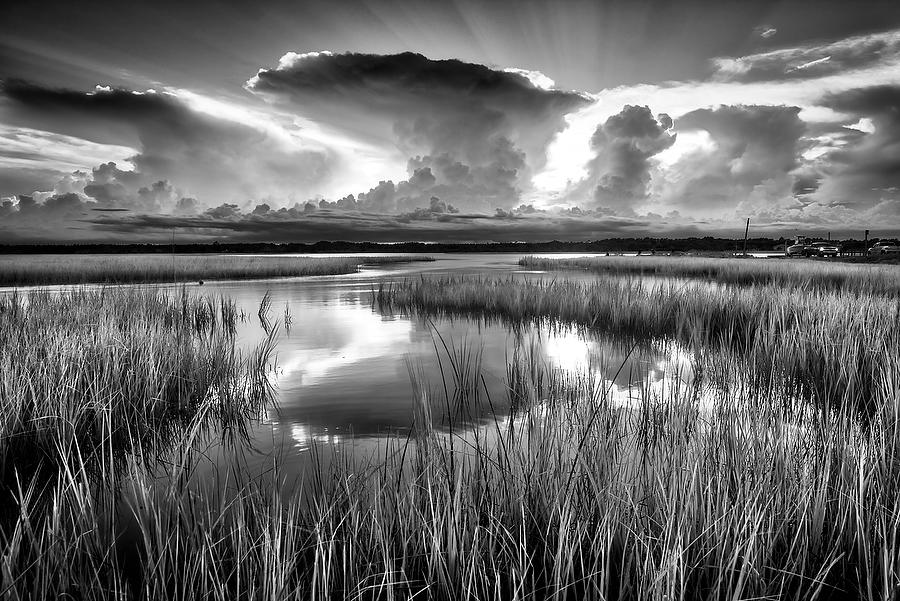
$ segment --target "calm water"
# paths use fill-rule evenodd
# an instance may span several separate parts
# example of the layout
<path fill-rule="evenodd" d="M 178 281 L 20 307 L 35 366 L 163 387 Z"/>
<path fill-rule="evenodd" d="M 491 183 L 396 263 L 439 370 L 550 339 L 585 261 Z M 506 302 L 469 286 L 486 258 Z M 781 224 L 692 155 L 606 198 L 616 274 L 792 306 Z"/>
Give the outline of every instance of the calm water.
<path fill-rule="evenodd" d="M 215 432 L 207 440 L 207 461 L 194 472 L 197 479 L 218 479 L 235 472 L 252 478 L 270 471 L 276 463 L 285 477 L 301 476 L 312 461 L 328 461 L 336 454 L 377 457 L 385 437 L 408 434 L 413 423 L 413 404 L 416 400 L 411 371 L 436 392 L 431 398 L 442 401 L 445 384 L 451 391 L 455 384 L 451 371 L 452 357 L 464 352 L 479 357 L 479 399 L 460 414 L 442 405 L 432 408 L 433 425 L 440 431 L 472 429 L 508 415 L 507 367 L 514 356 L 529 357 L 543 367 L 573 375 L 591 372 L 591 378 L 624 405 L 635 401 L 642 387 L 659 388 L 690 378 L 690 361 L 671 346 L 649 345 L 634 352 L 613 339 L 571 328 L 528 327 L 513 331 L 504 326 L 463 319 L 426 320 L 411 316 L 383 314 L 372 305 L 372 292 L 381 282 L 430 275 L 505 275 L 524 278 L 566 278 L 589 281 L 597 277 L 583 272 L 555 272 L 551 274 L 522 270 L 517 264 L 520 254 L 433 255 L 436 261 L 363 268 L 360 273 L 336 276 L 249 281 L 210 282 L 189 286 L 196 293 L 229 296 L 249 318 L 238 324 L 237 343 L 247 353 L 266 338 L 266 329 L 257 316 L 260 300 L 268 293 L 271 299 L 270 322 L 278 327 L 275 367 L 271 376 L 277 399 L 261 421 L 252 425 L 246 445 L 222 444 Z"/>
<path fill-rule="evenodd" d="M 435 255 L 436 261 L 374 268 L 350 275 L 258 281 L 209 282 L 195 291 L 231 297 L 250 318 L 239 325 L 238 344 L 249 351 L 263 340 L 267 332 L 257 316 L 260 300 L 268 292 L 271 298 L 270 322 L 278 324 L 277 353 L 272 381 L 276 388 L 277 402 L 251 430 L 250 444 L 235 448 L 210 440 L 210 465 L 200 471 L 200 478 L 235 470 L 250 476 L 265 472 L 277 461 L 286 476 L 298 475 L 314 460 L 320 462 L 334 453 L 377 454 L 383 437 L 408 433 L 413 423 L 413 404 L 416 399 L 410 372 L 414 371 L 436 392 L 454 388 L 450 356 L 465 352 L 480 356 L 479 400 L 460 415 L 442 406 L 433 407 L 433 426 L 442 431 L 476 427 L 508 413 L 507 366 L 515 355 L 531 357 L 543 367 L 581 375 L 590 368 L 593 378 L 623 403 L 632 402 L 643 385 L 659 386 L 689 375 L 689 361 L 677 352 L 649 346 L 634 352 L 612 339 L 570 328 L 526 327 L 515 332 L 502 325 L 459 319 L 424 320 L 416 317 L 382 314 L 372 305 L 372 290 L 384 281 L 438 274 L 475 275 L 502 274 L 525 278 L 569 277 L 588 281 L 593 277 L 585 273 L 543 274 L 519 269 L 518 254 L 496 255 Z"/>

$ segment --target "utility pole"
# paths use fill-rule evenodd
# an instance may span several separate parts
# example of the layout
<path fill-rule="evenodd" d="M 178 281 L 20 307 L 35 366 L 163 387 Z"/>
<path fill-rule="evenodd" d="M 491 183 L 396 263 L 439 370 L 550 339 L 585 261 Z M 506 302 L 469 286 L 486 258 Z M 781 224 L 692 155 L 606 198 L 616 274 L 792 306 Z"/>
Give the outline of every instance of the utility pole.
<path fill-rule="evenodd" d="M 747 255 L 747 242 L 749 230 L 750 220 L 750 218 L 747 218 L 746 226 L 745 231 L 745 235 L 743 249 L 743 256 L 746 257 Z"/>
<path fill-rule="evenodd" d="M 868 254 L 868 242 L 869 230 L 867 229 L 865 230 L 864 239 L 863 256 L 867 256 Z"/>

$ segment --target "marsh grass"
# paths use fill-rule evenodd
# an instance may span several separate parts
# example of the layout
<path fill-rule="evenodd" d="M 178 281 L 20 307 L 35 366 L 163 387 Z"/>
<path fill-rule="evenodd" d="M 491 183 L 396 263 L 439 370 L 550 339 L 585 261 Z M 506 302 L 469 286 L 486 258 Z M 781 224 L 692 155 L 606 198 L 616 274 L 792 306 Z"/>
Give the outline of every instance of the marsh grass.
<path fill-rule="evenodd" d="M 149 477 L 140 460 L 127 462 L 124 475 L 104 459 L 96 473 L 72 458 L 111 436 L 87 437 L 73 446 L 53 445 L 64 467 L 45 490 L 19 479 L 16 517 L 0 538 L 0 598 L 275 599 L 618 599 L 659 601 L 705 599 L 894 599 L 900 596 L 900 354 L 896 352 L 897 309 L 890 299 L 842 293 L 805 299 L 802 291 L 754 287 L 738 290 L 641 287 L 633 282 L 582 284 L 443 278 L 392 285 L 377 292 L 381 307 L 438 313 L 608 325 L 643 336 L 667 336 L 692 343 L 693 369 L 704 375 L 692 387 L 636 385 L 637 401 L 624 404 L 607 379 L 590 371 L 570 375 L 546 366 L 525 346 L 510 356 L 506 379 L 511 411 L 473 428 L 458 422 L 436 430 L 434 410 L 452 412 L 477 400 L 493 404 L 481 373 L 481 350 L 470 342 L 434 336 L 441 377 L 429 382 L 420 366 L 410 363 L 414 430 L 409 437 L 386 439 L 383 463 L 364 462 L 337 450 L 337 460 L 320 464 L 304 489 L 284 494 L 274 480 L 214 483 L 201 495 L 181 478 L 203 454 L 181 453 L 167 480 Z M 797 399 L 795 387 L 776 375 L 782 362 L 817 365 L 829 402 L 814 406 Z M 871 354 L 852 358 L 851 327 L 867 337 Z M 118 519 L 124 509 L 138 535 L 123 541 Z M 860 384 L 853 384 L 867 373 L 865 421 L 859 418 Z M 755 360 L 737 361 L 722 346 L 754 354 Z M 181 435 L 173 443 L 186 450 L 193 448 L 193 437 Z M 202 415 L 194 412 L 185 431 L 202 428 Z M 133 550 L 132 561 L 112 550 L 126 543 Z M 106 432 L 117 427 L 106 410 L 100 421 Z M 173 308 L 176 323 L 198 323 Z M 149 461 L 144 445 L 134 444 L 134 454 Z M 40 388 L 46 406 L 52 400 L 51 388 Z M 849 313 L 844 296 L 857 299 Z M 10 314 L 26 309 L 18 302 Z"/>
<path fill-rule="evenodd" d="M 238 313 L 229 299 L 164 293 L 157 290 L 104 288 L 96 290 L 79 289 L 57 294 L 41 291 L 0 296 L 0 345 L 3 355 L 0 374 L 0 489 L 15 490 L 25 477 L 36 482 L 63 469 L 83 469 L 98 478 L 101 465 L 110 466 L 137 451 L 150 454 L 167 447 L 200 415 L 239 436 L 249 415 L 258 413 L 271 397 L 270 384 L 259 373 L 272 349 L 272 339 L 245 360 L 236 350 L 233 337 Z"/>
<path fill-rule="evenodd" d="M 859 293 L 871 293 L 895 295 L 900 293 L 900 268 L 896 265 L 865 265 L 797 259 L 787 260 L 754 258 L 750 259 L 692 257 L 589 257 L 561 259 L 527 256 L 519 260 L 519 265 L 531 270 L 547 271 L 558 270 L 580 270 L 601 274 L 625 276 L 630 275 L 650 275 L 675 277 L 701 278 L 728 284 L 749 285 L 772 285 L 797 287 L 809 290 L 850 290 Z"/>
<path fill-rule="evenodd" d="M 330 583 L 339 587 L 315 591 L 314 597 L 374 598 L 587 599 L 890 599 L 900 592 L 898 533 L 900 510 L 898 499 L 896 402 L 879 405 L 878 427 L 865 429 L 844 410 L 811 421 L 784 398 L 757 398 L 748 386 L 738 395 L 720 388 L 714 408 L 700 412 L 688 396 L 658 398 L 649 393 L 639 408 L 624 409 L 589 377 L 574 380 L 558 378 L 545 401 L 499 421 L 494 432 L 460 436 L 454 448 L 437 436 L 419 436 L 409 480 L 394 485 L 391 476 L 402 469 L 396 462 L 369 477 L 364 487 L 330 489 L 324 530 L 316 536 L 316 557 L 322 557 L 312 582 Z M 348 482 L 347 472 L 337 473 L 334 483 Z M 346 557 L 357 558 L 348 577 Z"/>
<path fill-rule="evenodd" d="M 442 433 L 429 429 L 434 400 L 415 399 L 421 430 L 411 439 L 388 439 L 385 463 L 356 463 L 345 454 L 293 497 L 258 481 L 245 484 L 234 493 L 199 495 L 170 479 L 167 488 L 135 471 L 116 496 L 87 497 L 81 471 L 68 473 L 53 490 L 54 513 L 44 522 L 25 511 L 5 548 L 6 571 L 17 592 L 74 593 L 85 598 L 274 599 L 728 599 L 892 599 L 900 592 L 900 469 L 897 389 L 879 387 L 877 419 L 865 428 L 847 410 L 809 414 L 773 387 L 762 398 L 741 368 L 730 365 L 728 377 L 742 386 L 711 386 L 715 402 L 702 411 L 688 394 L 659 395 L 647 389 L 640 405 L 624 407 L 588 373 L 564 377 L 522 354 L 510 368 L 520 388 L 537 376 L 545 396 L 481 428 Z M 121 561 L 107 552 L 115 531 L 108 512 L 113 504 L 126 505 L 137 527 L 138 578 L 129 579 Z M 470 364 L 444 368 L 466 374 L 477 371 L 478 356 L 464 344 L 449 352 Z M 441 395 L 441 381 L 417 383 L 415 389 Z"/>
<path fill-rule="evenodd" d="M 347 274 L 358 272 L 360 265 L 378 265 L 416 261 L 431 261 L 428 257 L 405 255 L 362 257 L 299 257 L 265 256 L 179 255 L 155 254 L 151 255 L 23 255 L 0 256 L 0 286 L 18 286 L 96 283 L 105 284 L 178 282 L 185 283 L 214 280 L 259 279 Z"/>
<path fill-rule="evenodd" d="M 438 277 L 381 284 L 373 299 L 384 311 L 406 311 L 421 316 L 474 316 L 502 321 L 514 327 L 524 323 L 570 323 L 616 335 L 627 340 L 676 340 L 687 348 L 712 347 L 729 354 L 735 361 L 753 365 L 760 381 L 775 377 L 788 381 L 799 395 L 809 397 L 823 405 L 852 402 L 852 409 L 865 413 L 870 409 L 872 386 L 892 376 L 886 357 L 897 354 L 900 343 L 900 298 L 844 291 L 812 293 L 801 288 L 785 288 L 775 285 L 714 288 L 703 284 L 671 282 L 650 286 L 632 278 L 605 277 L 588 284 L 563 279 L 547 281 L 474 277 Z"/>

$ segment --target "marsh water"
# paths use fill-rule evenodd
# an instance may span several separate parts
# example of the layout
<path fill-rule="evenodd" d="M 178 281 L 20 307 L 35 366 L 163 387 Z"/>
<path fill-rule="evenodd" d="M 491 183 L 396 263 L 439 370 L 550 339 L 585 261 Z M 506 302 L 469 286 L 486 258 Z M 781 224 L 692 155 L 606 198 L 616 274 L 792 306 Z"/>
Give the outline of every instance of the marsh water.
<path fill-rule="evenodd" d="M 238 441 L 214 431 L 206 433 L 202 454 L 206 460 L 193 469 L 198 481 L 238 477 L 256 478 L 278 466 L 279 477 L 289 482 L 306 476 L 312 463 L 320 464 L 339 456 L 378 460 L 386 439 L 403 439 L 413 428 L 416 405 L 425 393 L 432 401 L 431 422 L 436 431 L 446 434 L 464 433 L 508 416 L 512 404 L 507 367 L 518 361 L 535 365 L 543 372 L 590 378 L 610 397 L 625 405 L 635 402 L 647 391 L 685 382 L 690 378 L 690 360 L 677 346 L 649 341 L 639 347 L 605 335 L 600 328 L 589 331 L 572 326 L 545 324 L 507 324 L 476 319 L 427 317 L 383 311 L 373 301 L 373 292 L 383 283 L 440 275 L 491 276 L 551 280 L 563 278 L 589 282 L 598 277 L 584 272 L 535 272 L 518 266 L 519 254 L 435 254 L 434 261 L 398 263 L 367 267 L 354 274 L 280 279 L 179 283 L 192 293 L 231 298 L 244 318 L 237 323 L 236 344 L 247 356 L 275 330 L 275 354 L 269 377 L 275 397 L 261 419 L 251 421 L 247 434 Z M 450 389 L 467 385 L 475 390 L 476 399 L 461 412 L 441 404 Z M 258 317 L 260 303 L 265 296 L 271 301 L 266 320 Z M 642 276 L 645 286 L 671 280 Z M 591 256 L 587 254 L 552 254 L 556 258 Z"/>
<path fill-rule="evenodd" d="M 198 293 L 229 296 L 247 317 L 238 324 L 237 343 L 247 353 L 277 327 L 275 359 L 271 377 L 276 399 L 260 421 L 253 423 L 243 444 L 222 444 L 215 434 L 208 440 L 208 466 L 199 468 L 200 480 L 225 474 L 255 477 L 277 466 L 281 478 L 300 478 L 312 462 L 328 461 L 338 454 L 377 458 L 386 437 L 405 437 L 413 426 L 414 406 L 425 389 L 436 400 L 446 396 L 446 390 L 463 385 L 453 365 L 465 364 L 477 390 L 477 400 L 460 413 L 438 403 L 430 415 L 435 430 L 445 433 L 466 431 L 508 415 L 511 401 L 506 368 L 515 360 L 531 362 L 546 371 L 578 376 L 588 372 L 607 393 L 627 404 L 649 389 L 688 377 L 689 363 L 678 350 L 649 343 L 638 350 L 596 331 L 588 332 L 574 327 L 528 324 L 517 327 L 471 319 L 428 318 L 383 312 L 373 302 L 373 291 L 383 282 L 439 275 L 489 275 L 550 280 L 561 277 L 590 281 L 594 276 L 581 272 L 540 273 L 519 268 L 517 254 L 434 255 L 435 260 L 363 268 L 357 274 L 255 281 L 210 282 L 190 285 Z M 258 316 L 259 304 L 267 293 L 272 303 L 266 324 Z M 414 377 L 423 384 L 416 390 Z"/>

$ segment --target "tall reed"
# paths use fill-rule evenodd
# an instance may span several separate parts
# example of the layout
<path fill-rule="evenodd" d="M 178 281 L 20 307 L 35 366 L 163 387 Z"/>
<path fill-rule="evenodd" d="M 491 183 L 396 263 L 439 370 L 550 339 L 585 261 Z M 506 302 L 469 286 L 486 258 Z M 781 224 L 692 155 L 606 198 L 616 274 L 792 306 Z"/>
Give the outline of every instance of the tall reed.
<path fill-rule="evenodd" d="M 481 428 L 444 434 L 427 430 L 428 419 L 418 420 L 424 430 L 411 440 L 389 440 L 384 464 L 335 461 L 295 497 L 263 483 L 246 483 L 234 494 L 195 494 L 174 482 L 165 487 L 135 471 L 117 501 L 108 495 L 89 503 L 76 471 L 54 489 L 55 523 L 22 521 L 5 555 L 18 560 L 7 570 L 15 590 L 77 594 L 87 598 L 136 598 L 483 599 L 891 599 L 900 593 L 900 469 L 897 390 L 879 383 L 877 419 L 863 428 L 850 412 L 809 413 L 788 402 L 787 391 L 770 388 L 762 399 L 739 365 L 719 365 L 731 385 L 712 384 L 703 410 L 684 389 L 643 390 L 640 404 L 625 406 L 589 372 L 565 378 L 523 355 L 510 368 L 522 385 L 538 376 L 544 396 Z M 114 502 L 126 504 L 137 526 L 138 575 L 130 578 L 120 558 L 104 554 L 115 532 L 109 511 Z M 28 588 L 18 588 L 23 556 L 40 560 Z M 478 358 L 463 345 L 449 353 L 469 363 L 445 370 L 476 371 Z M 443 395 L 440 383 L 421 382 L 419 388 Z M 891 373 L 900 373 L 897 356 L 892 358 Z M 448 390 L 447 405 L 460 391 Z"/>
<path fill-rule="evenodd" d="M 898 313 L 894 299 L 843 292 L 812 297 L 800 290 L 776 288 L 645 287 L 633 282 L 598 281 L 595 285 L 440 277 L 384 286 L 376 295 L 383 308 L 522 320 L 558 320 L 667 339 L 691 350 L 695 378 L 691 385 L 638 386 L 626 400 L 600 372 L 566 374 L 544 365 L 525 347 L 512 354 L 506 374 L 511 413 L 471 428 L 458 423 L 447 433 L 432 428 L 434 410 L 456 411 L 486 392 L 478 347 L 435 336 L 442 381 L 425 382 L 417 365 L 409 365 L 416 395 L 411 404 L 416 429 L 409 437 L 385 439 L 384 462 L 372 464 L 341 449 L 293 494 L 282 492 L 277 473 L 270 480 L 213 482 L 199 491 L 183 483 L 203 454 L 183 453 L 162 481 L 143 467 L 152 457 L 143 444 L 130 445 L 134 457 L 121 472 L 101 453 L 100 469 L 87 469 L 82 436 L 69 446 L 56 445 L 61 467 L 50 486 L 41 490 L 20 475 L 15 494 L 17 512 L 11 524 L 0 531 L 0 598 L 352 599 L 820 599 L 881 601 L 900 597 L 900 354 L 896 353 Z M 780 364 L 805 365 L 825 383 L 818 404 L 804 402 L 791 382 L 777 376 Z M 110 409 L 97 416 L 102 449 L 118 425 Z M 187 433 L 204 427 L 197 411 L 185 423 Z M 194 436 L 180 435 L 172 444 L 193 449 Z M 9 314 L 21 315 L 29 303 L 9 303 Z M 198 323 L 173 309 L 174 323 Z M 121 522 L 127 518 L 133 535 L 124 538 Z M 865 421 L 856 409 L 866 405 Z"/>
<path fill-rule="evenodd" d="M 119 283 L 194 282 L 204 280 L 259 279 L 347 274 L 358 272 L 360 265 L 374 265 L 433 260 L 427 257 L 407 255 L 324 257 L 186 255 L 148 255 L 20 255 L 0 256 L 0 286 L 14 286 L 93 283 L 110 284 Z"/>
<path fill-rule="evenodd" d="M 271 395 L 269 382 L 258 372 L 251 371 L 234 347 L 236 311 L 232 300 L 189 295 L 185 292 L 169 295 L 156 290 L 105 288 L 96 290 L 77 289 L 57 294 L 41 291 L 0 296 L 0 347 L 4 358 L 0 367 L 0 488 L 37 471 L 56 471 L 60 460 L 73 459 L 90 466 L 97 454 L 110 453 L 117 458 L 137 447 L 147 450 L 167 445 L 198 412 L 214 417 L 220 427 L 241 428 L 247 412 L 257 412 Z"/>
<path fill-rule="evenodd" d="M 519 259 L 519 265 L 528 269 L 545 271 L 560 270 L 581 270 L 599 274 L 618 275 L 652 275 L 674 277 L 702 278 L 728 284 L 793 286 L 805 289 L 852 290 L 861 293 L 900 294 L 900 268 L 896 265 L 863 265 L 802 259 L 791 260 L 688 257 L 589 257 L 561 259 L 527 256 Z"/>
<path fill-rule="evenodd" d="M 851 402 L 856 410 L 868 411 L 873 383 L 892 377 L 887 360 L 900 346 L 900 298 L 861 294 L 851 291 L 811 294 L 807 290 L 773 285 L 717 288 L 698 283 L 669 282 L 650 286 L 637 279 L 606 277 L 587 284 L 566 280 L 538 281 L 507 278 L 457 277 L 448 276 L 383 283 L 374 294 L 374 301 L 386 311 L 409 311 L 421 316 L 438 315 L 482 316 L 512 323 L 558 321 L 594 328 L 633 340 L 675 339 L 691 348 L 704 344 L 728 351 L 735 360 L 754 364 L 764 377 L 781 374 L 821 403 Z"/>

